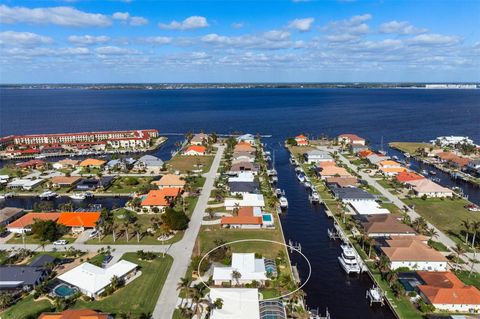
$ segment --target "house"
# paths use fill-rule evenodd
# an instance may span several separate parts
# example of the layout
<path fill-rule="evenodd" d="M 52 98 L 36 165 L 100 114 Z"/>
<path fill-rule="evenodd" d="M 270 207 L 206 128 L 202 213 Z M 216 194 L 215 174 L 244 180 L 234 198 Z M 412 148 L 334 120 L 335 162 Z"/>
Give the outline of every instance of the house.
<path fill-rule="evenodd" d="M 443 254 L 414 238 L 410 238 L 407 236 L 395 236 L 385 242 L 389 246 L 381 247 L 382 251 L 388 259 L 392 270 L 405 267 L 413 270 L 434 271 L 446 271 L 448 266 L 448 260 Z"/>
<path fill-rule="evenodd" d="M 332 177 L 349 178 L 353 177 L 346 169 L 342 167 L 332 166 L 328 166 L 324 168 L 319 172 L 321 179 L 326 179 Z"/>
<path fill-rule="evenodd" d="M 239 161 L 241 162 L 236 162 L 233 164 L 232 165 L 230 169 L 230 172 L 236 173 L 241 172 L 251 172 L 255 175 L 257 175 L 259 170 L 259 168 L 257 164 L 247 161 Z"/>
<path fill-rule="evenodd" d="M 18 167 L 22 169 L 37 169 L 45 167 L 47 163 L 44 161 L 36 159 L 33 159 L 28 161 L 19 163 L 16 164 L 16 167 Z"/>
<path fill-rule="evenodd" d="M 431 197 L 452 197 L 454 192 L 450 189 L 442 186 L 434 182 L 429 179 L 423 178 L 425 179 L 413 180 L 406 183 L 411 186 L 416 196 L 420 197 L 424 196 Z"/>
<path fill-rule="evenodd" d="M 191 146 L 189 146 L 183 153 L 183 155 L 190 156 L 202 156 L 206 154 L 207 148 L 203 146 L 195 145 Z"/>
<path fill-rule="evenodd" d="M 362 151 L 368 150 L 368 146 L 359 144 L 352 144 L 350 145 L 349 146 L 349 150 L 354 154 L 356 154 Z"/>
<path fill-rule="evenodd" d="M 232 195 L 244 195 L 250 193 L 259 193 L 260 187 L 259 183 L 256 181 L 252 181 L 250 182 L 229 182 L 228 184 L 229 190 Z"/>
<path fill-rule="evenodd" d="M 403 223 L 395 216 L 391 214 L 382 214 L 378 215 L 366 216 L 364 220 L 360 222 L 366 234 L 370 237 L 381 237 L 404 236 L 415 236 L 416 234 L 413 228 Z"/>
<path fill-rule="evenodd" d="M 224 227 L 236 228 L 249 229 L 257 229 L 262 227 L 262 210 L 258 207 L 241 207 L 238 211 L 237 216 L 225 217 L 221 217 L 221 225 Z"/>
<path fill-rule="evenodd" d="M 461 169 L 465 168 L 469 163 L 471 160 L 468 158 L 462 157 L 455 154 L 451 152 L 440 152 L 436 154 L 436 157 L 442 162 L 450 164 L 450 165 L 458 168 Z"/>
<path fill-rule="evenodd" d="M 157 185 L 159 189 L 168 188 L 178 188 L 183 189 L 186 183 L 186 182 L 180 175 L 170 174 L 166 174 L 161 177 L 159 181 L 153 181 L 152 184 Z"/>
<path fill-rule="evenodd" d="M 164 165 L 163 161 L 157 157 L 150 155 L 145 155 L 141 157 L 140 157 L 134 165 L 133 169 L 137 171 L 145 171 L 152 174 L 157 174 L 161 172 Z"/>
<path fill-rule="evenodd" d="M 241 135 L 236 138 L 237 142 L 242 142 L 249 143 L 251 145 L 255 145 L 255 136 L 251 134 L 243 134 L 245 135 Z"/>
<path fill-rule="evenodd" d="M 358 157 L 362 158 L 366 158 L 371 155 L 375 154 L 376 153 L 371 150 L 368 149 L 360 151 L 357 153 Z"/>
<path fill-rule="evenodd" d="M 91 158 L 89 158 L 80 162 L 79 166 L 81 167 L 100 168 L 104 166 L 107 162 L 104 160 L 95 159 Z"/>
<path fill-rule="evenodd" d="M 69 158 L 58 161 L 51 166 L 56 169 L 73 168 L 74 168 L 78 165 L 79 161 L 78 160 L 68 159 Z"/>
<path fill-rule="evenodd" d="M 199 134 L 195 134 L 190 141 L 190 144 L 193 145 L 203 145 L 203 144 L 208 142 L 209 136 L 209 135 L 202 133 L 197 133 Z"/>
<path fill-rule="evenodd" d="M 114 317 L 109 314 L 105 313 L 101 313 L 94 310 L 88 309 L 68 309 L 61 312 L 50 312 L 41 314 L 38 319 L 113 319 Z"/>
<path fill-rule="evenodd" d="M 388 214 L 390 213 L 388 209 L 382 208 L 379 206 L 377 202 L 373 201 L 351 201 L 350 200 L 349 205 L 357 215 L 379 215 Z"/>
<path fill-rule="evenodd" d="M 4 184 L 8 183 L 9 177 L 10 179 L 9 175 L 0 175 L 0 184 Z"/>
<path fill-rule="evenodd" d="M 381 171 L 383 175 L 390 177 L 394 176 L 402 172 L 406 172 L 407 170 L 406 168 L 402 167 L 381 167 L 379 170 Z"/>
<path fill-rule="evenodd" d="M 419 271 L 417 273 L 423 282 L 423 284 L 417 286 L 419 293 L 426 301 L 434 306 L 438 310 L 452 312 L 462 312 L 466 313 L 477 312 L 480 310 L 480 291 L 476 288 L 474 286 L 466 285 L 456 276 L 451 272 L 427 272 Z"/>
<path fill-rule="evenodd" d="M 404 183 L 412 181 L 424 179 L 425 177 L 422 176 L 410 171 L 405 171 L 398 173 L 395 177 L 398 182 Z"/>
<path fill-rule="evenodd" d="M 262 194 L 255 194 L 247 193 L 249 194 L 244 194 L 242 199 L 225 199 L 224 205 L 227 210 L 232 210 L 237 207 L 243 207 L 247 206 L 256 207 L 265 207 L 265 205 L 264 198 Z"/>
<path fill-rule="evenodd" d="M 41 184 L 45 182 L 45 180 L 40 178 L 36 178 L 38 179 L 17 179 L 12 181 L 7 184 L 7 188 L 14 189 L 32 190 L 33 189 Z"/>
<path fill-rule="evenodd" d="M 402 167 L 401 164 L 395 161 L 391 160 L 384 160 L 378 163 L 377 164 L 378 168 L 400 168 Z"/>
<path fill-rule="evenodd" d="M 260 319 L 259 294 L 257 288 L 210 288 L 209 298 L 212 303 L 219 298 L 224 302 L 221 308 L 216 308 L 212 309 L 210 319 Z M 278 318 L 284 318 L 283 316 Z"/>
<path fill-rule="evenodd" d="M 332 156 L 331 156 L 329 152 L 318 150 L 312 150 L 303 154 L 304 157 L 306 162 L 310 164 L 321 162 L 332 162 L 334 161 Z"/>
<path fill-rule="evenodd" d="M 76 233 L 81 232 L 88 228 L 89 229 L 95 228 L 100 219 L 101 213 L 99 212 L 61 212 L 57 223 L 65 226 L 71 228 L 72 232 Z"/>
<path fill-rule="evenodd" d="M 256 152 L 256 149 L 250 143 L 242 141 L 235 145 L 234 149 L 234 153 L 241 152 L 247 152 L 252 154 Z"/>
<path fill-rule="evenodd" d="M 472 160 L 468 163 L 467 168 L 471 171 L 478 173 L 480 173 L 480 159 L 474 159 L 476 160 Z"/>
<path fill-rule="evenodd" d="M 21 234 L 26 233 L 31 231 L 31 225 L 35 223 L 36 220 L 47 220 L 56 221 L 60 217 L 60 213 L 45 213 L 28 213 L 8 224 L 7 230 L 13 233 Z"/>
<path fill-rule="evenodd" d="M 0 227 L 5 226 L 20 217 L 24 214 L 24 210 L 23 208 L 9 207 L 5 207 L 1 209 L 0 210 Z"/>
<path fill-rule="evenodd" d="M 448 146 L 453 146 L 457 144 L 468 144 L 472 145 L 474 144 L 473 140 L 466 136 L 440 136 L 435 139 L 430 141 L 433 144 L 437 144 L 443 147 Z"/>
<path fill-rule="evenodd" d="M 372 154 L 367 156 L 366 158 L 371 164 L 376 165 L 381 162 L 385 160 L 388 160 L 390 157 L 379 154 L 374 153 Z"/>
<path fill-rule="evenodd" d="M 354 187 L 358 185 L 359 183 L 358 179 L 354 177 L 329 177 L 325 179 L 326 183 L 326 184 L 329 188 L 334 187 Z"/>
<path fill-rule="evenodd" d="M 230 267 L 223 267 L 215 266 L 213 272 L 213 280 L 215 285 L 222 285 L 222 283 L 230 283 L 233 285 L 240 285 L 252 283 L 252 281 L 256 281 L 263 285 L 268 278 L 266 275 L 265 262 L 263 258 L 255 258 L 255 253 L 232 253 L 232 261 Z M 237 279 L 232 278 L 232 272 L 239 272 L 242 276 Z"/>
<path fill-rule="evenodd" d="M 232 156 L 232 164 L 235 164 L 241 162 L 249 162 L 253 163 L 255 160 L 255 155 L 249 152 L 234 152 Z"/>
<path fill-rule="evenodd" d="M 84 178 L 79 181 L 76 185 L 75 189 L 81 191 L 92 191 L 101 188 L 105 189 L 109 187 L 113 182 L 115 178 L 115 176 L 103 176 L 99 178 Z"/>
<path fill-rule="evenodd" d="M 47 263 L 54 262 L 56 258 L 46 255 L 40 255 L 27 265 L 4 265 L 0 266 L 0 291 L 16 291 L 20 290 L 27 291 L 31 290 L 48 278 L 50 270 L 46 267 Z"/>
<path fill-rule="evenodd" d="M 376 197 L 368 192 L 362 189 L 358 188 L 352 188 L 348 187 L 346 188 L 334 188 L 333 187 L 332 192 L 335 198 L 340 200 L 346 203 L 357 202 L 362 202 L 360 201 L 369 202 L 375 202 Z"/>
<path fill-rule="evenodd" d="M 324 168 L 329 167 L 336 166 L 336 163 L 333 161 L 325 161 L 323 162 L 319 162 L 315 164 L 317 172 L 319 172 L 323 170 Z"/>
<path fill-rule="evenodd" d="M 366 143 L 365 139 L 362 138 L 355 134 L 340 134 L 337 139 L 339 143 L 343 143 L 342 142 L 346 145 L 366 145 Z"/>
<path fill-rule="evenodd" d="M 305 135 L 301 134 L 295 137 L 295 141 L 298 147 L 299 146 L 308 146 L 309 142 L 307 137 Z"/>
<path fill-rule="evenodd" d="M 84 294 L 90 297 L 96 297 L 100 295 L 111 282 L 112 277 L 116 276 L 119 281 L 127 281 L 132 278 L 136 274 L 138 266 L 137 264 L 124 260 L 122 260 L 107 268 L 102 268 L 86 262 L 68 271 L 57 277 L 59 280 L 76 287 Z"/>
<path fill-rule="evenodd" d="M 141 206 L 147 209 L 152 212 L 154 208 L 158 208 L 160 212 L 173 203 L 175 199 L 179 196 L 181 192 L 181 188 L 174 187 L 170 188 L 166 187 L 159 190 L 151 190 L 143 200 L 142 199 Z"/>
<path fill-rule="evenodd" d="M 50 179 L 50 182 L 53 186 L 58 187 L 71 187 L 78 183 L 81 179 L 80 177 L 76 176 L 55 176 Z"/>
<path fill-rule="evenodd" d="M 229 182 L 252 182 L 255 180 L 255 176 L 252 172 L 248 171 L 244 171 L 246 172 L 240 172 L 238 173 L 234 176 L 229 177 Z"/>

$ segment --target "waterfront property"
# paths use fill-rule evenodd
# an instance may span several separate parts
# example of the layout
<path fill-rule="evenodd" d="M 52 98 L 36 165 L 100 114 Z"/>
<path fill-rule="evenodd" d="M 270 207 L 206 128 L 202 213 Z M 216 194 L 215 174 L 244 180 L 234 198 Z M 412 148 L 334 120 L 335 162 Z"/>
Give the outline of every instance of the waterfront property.
<path fill-rule="evenodd" d="M 266 275 L 265 263 L 264 258 L 255 258 L 255 253 L 232 253 L 231 261 L 231 266 L 227 267 L 215 266 L 213 272 L 213 280 L 216 285 L 222 285 L 224 282 L 232 285 L 240 285 L 252 283 L 254 280 L 260 284 L 263 285 L 268 278 Z M 239 275 L 235 275 L 235 273 L 239 273 Z"/>
<path fill-rule="evenodd" d="M 197 133 L 191 138 L 190 143 L 192 145 L 203 145 L 207 143 L 208 143 L 209 137 L 209 135 L 204 133 Z"/>
<path fill-rule="evenodd" d="M 143 199 L 141 203 L 142 208 L 146 209 L 150 212 L 154 212 L 155 208 L 161 213 L 167 207 L 173 204 L 173 203 L 178 196 L 180 196 L 182 189 L 177 187 L 173 187 L 171 188 L 163 188 L 159 190 L 151 190 Z"/>
<path fill-rule="evenodd" d="M 309 145 L 309 141 L 307 137 L 305 135 L 301 134 L 295 137 L 295 141 L 297 146 L 307 146 Z"/>
<path fill-rule="evenodd" d="M 366 140 L 362 138 L 355 134 L 347 133 L 339 135 L 337 139 L 339 143 L 343 143 L 346 145 L 366 145 Z"/>
<path fill-rule="evenodd" d="M 115 179 L 115 176 L 103 176 L 99 178 L 83 178 L 75 185 L 75 189 L 79 191 L 91 191 L 99 189 L 106 189 L 112 184 Z"/>
<path fill-rule="evenodd" d="M 65 226 L 70 228 L 73 233 L 78 233 L 82 232 L 86 229 L 91 229 L 96 227 L 98 222 L 99 222 L 101 213 L 99 212 L 62 212 L 58 218 L 57 223 Z"/>
<path fill-rule="evenodd" d="M 261 228 L 263 221 L 262 216 L 262 212 L 260 207 L 243 207 L 239 208 L 236 216 L 226 217 L 222 217 L 221 224 L 223 227 L 236 228 L 250 229 L 257 228 Z"/>
<path fill-rule="evenodd" d="M 183 189 L 186 183 L 186 181 L 181 177 L 183 176 L 172 174 L 166 174 L 161 177 L 159 181 L 153 181 L 152 184 L 157 185 L 159 189 L 168 188 L 178 188 Z"/>
<path fill-rule="evenodd" d="M 242 199 L 225 199 L 224 205 L 227 210 L 232 210 L 237 207 L 265 207 L 264 195 L 260 194 L 255 194 L 247 193 L 242 196 Z"/>
<path fill-rule="evenodd" d="M 94 310 L 88 309 L 68 309 L 61 312 L 46 312 L 41 314 L 38 319 L 113 319 L 114 317 L 109 314 L 105 313 L 98 312 Z"/>
<path fill-rule="evenodd" d="M 237 137 L 236 138 L 237 142 L 243 142 L 248 143 L 252 145 L 255 145 L 256 143 L 255 136 L 251 134 L 244 134 Z"/>
<path fill-rule="evenodd" d="M 5 207 L 1 209 L 0 210 L 0 227 L 5 226 L 10 223 L 22 216 L 25 212 L 24 209 L 20 208 L 12 207 Z"/>
<path fill-rule="evenodd" d="M 413 270 L 432 271 L 446 271 L 448 266 L 448 260 L 439 252 L 425 244 L 416 238 L 413 237 L 397 236 L 391 238 L 393 239 L 386 240 L 387 246 L 381 248 L 382 251 L 388 259 L 390 263 L 390 269 L 394 270 L 396 269 L 405 267 Z"/>
<path fill-rule="evenodd" d="M 212 303 L 219 298 L 223 301 L 222 307 L 213 309 L 211 315 L 211 319 L 261 319 L 260 314 L 258 289 L 250 288 L 212 288 L 209 294 L 209 298 Z"/>
<path fill-rule="evenodd" d="M 406 183 L 412 181 L 420 180 L 426 178 L 422 176 L 410 171 L 405 171 L 397 174 L 395 177 L 396 180 L 401 183 Z"/>
<path fill-rule="evenodd" d="M 428 179 L 424 178 L 425 179 L 420 179 L 408 181 L 407 184 L 411 186 L 413 191 L 417 197 L 427 196 L 428 197 L 452 197 L 454 192 L 450 189 L 442 186 Z"/>
<path fill-rule="evenodd" d="M 228 188 L 231 194 L 236 196 L 239 195 L 245 195 L 249 193 L 259 193 L 260 187 L 259 183 L 255 181 L 239 182 L 234 182 L 236 181 L 232 182 L 228 182 Z"/>
<path fill-rule="evenodd" d="M 352 200 L 349 200 L 348 204 L 353 210 L 356 214 L 361 215 L 383 215 L 388 214 L 391 212 L 389 210 L 385 208 L 381 208 L 376 201 L 353 200 Z"/>
<path fill-rule="evenodd" d="M 409 226 L 401 222 L 398 217 L 391 214 L 379 214 L 381 215 L 366 216 L 360 219 L 360 224 L 365 232 L 369 237 L 381 237 L 404 236 L 415 236 L 416 234 L 415 230 Z"/>
<path fill-rule="evenodd" d="M 62 281 L 76 287 L 85 295 L 95 298 L 99 296 L 111 282 L 111 281 L 114 276 L 121 282 L 128 282 L 129 279 L 135 276 L 138 265 L 126 260 L 122 260 L 106 268 L 102 268 L 86 262 L 57 277 Z"/>
<path fill-rule="evenodd" d="M 342 188 L 345 187 L 356 187 L 359 183 L 358 179 L 354 177 L 329 177 L 325 179 L 326 185 L 331 188 L 332 187 Z"/>
<path fill-rule="evenodd" d="M 150 155 L 144 155 L 137 160 L 134 165 L 133 170 L 139 172 L 146 172 L 152 174 L 158 174 L 162 171 L 164 164 L 162 160 L 157 157 Z"/>
<path fill-rule="evenodd" d="M 333 158 L 330 154 L 329 152 L 318 150 L 312 150 L 303 154 L 304 157 L 306 162 L 310 164 L 313 164 L 321 162 L 333 162 Z"/>
<path fill-rule="evenodd" d="M 344 188 L 332 188 L 332 192 L 335 198 L 345 203 L 360 202 L 371 202 L 375 203 L 375 196 L 364 190 L 359 188 L 351 188 L 348 187 Z"/>
<path fill-rule="evenodd" d="M 33 260 L 29 265 L 4 265 L 0 266 L 0 290 L 13 292 L 16 291 L 28 291 L 40 284 L 47 278 L 51 270 L 45 266 L 50 263 L 54 263 L 55 258 L 50 256 L 42 255 Z"/>
<path fill-rule="evenodd" d="M 333 177 L 348 178 L 354 177 L 343 167 L 332 166 L 328 166 L 323 168 L 317 173 L 320 175 L 321 179 L 325 179 Z"/>
<path fill-rule="evenodd" d="M 193 146 L 189 146 L 183 153 L 183 155 L 188 156 L 202 156 L 206 155 L 207 149 L 206 147 L 197 145 L 191 145 Z"/>
<path fill-rule="evenodd" d="M 246 152 L 247 153 L 253 154 L 257 151 L 256 150 L 252 145 L 251 143 L 242 141 L 237 143 L 234 148 L 234 153 Z"/>
<path fill-rule="evenodd" d="M 65 176 L 55 176 L 50 179 L 50 183 L 55 187 L 71 187 L 77 184 L 81 179 L 80 177 L 76 176 L 69 176 L 71 177 Z"/>
<path fill-rule="evenodd" d="M 59 169 L 76 168 L 80 161 L 71 159 L 66 158 L 68 159 L 64 159 L 52 164 L 52 167 L 55 169 Z"/>
<path fill-rule="evenodd" d="M 7 188 L 14 189 L 20 189 L 24 190 L 29 191 L 37 187 L 43 183 L 45 182 L 45 180 L 41 178 L 36 178 L 38 179 L 17 179 L 12 181 L 7 184 Z"/>
<path fill-rule="evenodd" d="M 257 175 L 259 170 L 259 168 L 257 164 L 248 161 L 244 161 L 240 160 L 233 163 L 229 171 L 230 172 L 234 174 L 236 174 L 244 172 L 250 172 L 255 175 Z"/>
<path fill-rule="evenodd" d="M 101 160 L 93 158 L 87 158 L 79 163 L 79 166 L 82 167 L 95 168 L 99 168 L 97 169 L 104 167 L 107 162 L 105 160 Z"/>
<path fill-rule="evenodd" d="M 31 225 L 35 223 L 36 220 L 46 220 L 57 221 L 60 216 L 60 213 L 54 213 L 56 212 L 49 213 L 45 213 L 41 212 L 39 213 L 28 213 L 25 215 L 12 222 L 7 225 L 7 230 L 13 233 L 19 234 L 23 234 L 31 231 Z"/>

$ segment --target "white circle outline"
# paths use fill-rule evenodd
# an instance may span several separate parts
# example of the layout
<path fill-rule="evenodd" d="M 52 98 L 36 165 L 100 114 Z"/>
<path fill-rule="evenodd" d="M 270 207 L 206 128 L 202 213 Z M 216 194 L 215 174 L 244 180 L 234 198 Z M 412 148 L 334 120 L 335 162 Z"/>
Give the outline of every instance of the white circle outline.
<path fill-rule="evenodd" d="M 245 242 L 257 241 L 258 242 L 268 242 L 282 245 L 295 251 L 299 253 L 307 262 L 309 269 L 308 275 L 306 280 L 296 289 L 286 294 L 276 297 L 266 299 L 262 299 L 262 301 L 271 301 L 283 298 L 288 296 L 298 291 L 304 287 L 311 277 L 312 269 L 309 259 L 298 249 L 295 247 L 281 242 L 263 239 L 241 239 L 243 240 L 238 240 L 225 243 L 214 248 L 207 252 L 201 259 L 197 267 L 197 272 L 200 280 L 207 288 L 212 289 L 208 284 L 203 281 L 200 270 L 200 266 L 206 257 L 212 252 L 218 249 L 227 245 L 236 243 Z M 287 253 L 288 255 L 288 250 Z"/>

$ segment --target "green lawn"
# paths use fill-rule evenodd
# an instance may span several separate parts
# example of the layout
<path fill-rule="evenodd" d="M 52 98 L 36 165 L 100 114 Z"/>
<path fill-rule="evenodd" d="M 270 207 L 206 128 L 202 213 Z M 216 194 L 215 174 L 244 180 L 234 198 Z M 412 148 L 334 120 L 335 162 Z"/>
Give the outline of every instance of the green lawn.
<path fill-rule="evenodd" d="M 183 316 L 181 313 L 181 312 L 178 308 L 176 309 L 175 310 L 173 314 L 172 319 L 188 319 L 188 318 Z"/>
<path fill-rule="evenodd" d="M 53 306 L 48 299 L 43 299 L 38 301 L 34 301 L 33 297 L 34 296 L 30 295 L 17 303 L 0 314 L 1 319 L 20 319 L 37 318 L 42 312 L 46 312 L 53 311 Z"/>
<path fill-rule="evenodd" d="M 36 236 L 29 234 L 25 236 L 25 244 L 36 244 L 40 245 L 42 242 Z M 15 236 L 8 240 L 7 243 L 10 244 L 23 244 L 22 236 L 20 235 L 15 235 Z M 69 244 L 74 242 L 76 238 L 73 237 L 69 234 L 67 234 L 58 239 L 61 239 L 66 240 Z M 50 245 L 50 242 L 45 243 Z"/>
<path fill-rule="evenodd" d="M 472 272 L 472 273 L 470 276 L 469 271 L 455 271 L 455 273 L 460 280 L 464 283 L 468 285 L 472 285 L 479 289 L 480 289 L 480 274 L 478 273 Z"/>
<path fill-rule="evenodd" d="M 142 190 L 144 187 L 149 185 L 153 178 L 151 177 L 140 177 L 124 176 L 116 179 L 106 192 L 109 193 L 124 193 L 128 194 Z"/>
<path fill-rule="evenodd" d="M 413 155 L 414 154 L 415 154 L 417 149 L 420 148 L 429 148 L 433 147 L 433 145 L 428 143 L 416 142 L 393 142 L 389 143 L 389 146 L 400 150 L 400 151 L 409 153 Z"/>
<path fill-rule="evenodd" d="M 448 248 L 443 244 L 443 243 L 431 240 L 429 240 L 428 243 L 429 246 L 437 250 L 437 251 L 444 252 L 449 252 Z"/>
<path fill-rule="evenodd" d="M 138 260 L 135 253 L 127 253 L 121 258 L 138 264 L 141 267 L 142 275 L 129 284 L 104 299 L 91 302 L 87 302 L 79 299 L 74 306 L 74 308 L 90 308 L 114 314 L 125 313 L 129 313 L 136 317 L 143 313 L 152 313 L 165 281 L 173 261 L 172 257 L 167 255 L 163 259 L 160 254 L 154 261 L 142 261 Z"/>
<path fill-rule="evenodd" d="M 198 169 L 202 169 L 203 172 L 208 172 L 213 162 L 214 156 L 209 155 L 203 156 L 188 156 L 176 155 L 170 160 L 166 162 L 168 168 L 173 171 L 177 170 L 184 174 L 189 171 L 191 172 Z"/>

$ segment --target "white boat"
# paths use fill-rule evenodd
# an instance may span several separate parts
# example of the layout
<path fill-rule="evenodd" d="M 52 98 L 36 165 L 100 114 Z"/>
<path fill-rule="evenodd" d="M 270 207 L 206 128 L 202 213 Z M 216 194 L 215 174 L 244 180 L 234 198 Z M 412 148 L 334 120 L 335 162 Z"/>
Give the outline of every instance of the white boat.
<path fill-rule="evenodd" d="M 305 176 L 302 174 L 298 174 L 297 177 L 297 178 L 302 184 L 305 180 Z"/>
<path fill-rule="evenodd" d="M 301 172 L 302 172 L 302 168 L 299 166 L 295 168 L 295 172 L 298 172 L 296 173 Z"/>
<path fill-rule="evenodd" d="M 392 159 L 396 161 L 398 161 L 399 157 L 398 159 L 398 156 L 392 156 Z"/>
<path fill-rule="evenodd" d="M 306 188 L 311 188 L 312 186 L 312 185 L 309 181 L 305 180 L 304 185 Z"/>
<path fill-rule="evenodd" d="M 52 191 L 46 191 L 41 194 L 38 196 L 42 199 L 49 199 L 54 198 L 58 196 L 57 193 L 56 193 Z"/>
<path fill-rule="evenodd" d="M 311 202 L 316 203 L 318 203 L 320 201 L 320 197 L 318 193 L 317 192 L 313 192 L 310 197 Z"/>
<path fill-rule="evenodd" d="M 368 290 L 366 296 L 366 298 L 370 300 L 370 305 L 372 305 L 374 303 L 380 303 L 382 306 L 383 304 L 384 295 L 382 291 L 379 287 L 374 286 Z"/>
<path fill-rule="evenodd" d="M 437 173 L 435 171 L 431 170 L 428 172 L 432 175 L 436 175 Z"/>
<path fill-rule="evenodd" d="M 84 200 L 86 198 L 86 194 L 84 193 L 76 193 L 69 196 L 69 197 L 74 200 Z"/>
<path fill-rule="evenodd" d="M 286 197 L 282 196 L 281 196 L 279 200 L 280 202 L 280 207 L 283 208 L 288 208 L 288 201 Z"/>
<path fill-rule="evenodd" d="M 355 253 L 354 248 L 349 245 L 343 244 L 345 245 L 341 245 L 342 250 L 342 254 L 338 258 L 340 264 L 344 270 L 347 274 L 354 273 L 360 273 L 361 269 L 357 261 Z"/>
<path fill-rule="evenodd" d="M 271 183 L 277 183 L 278 181 L 278 177 L 276 176 L 272 176 L 270 177 Z"/>
<path fill-rule="evenodd" d="M 427 171 L 423 169 L 422 171 L 421 169 L 421 174 L 424 175 L 428 175 L 428 171 Z"/>
<path fill-rule="evenodd" d="M 277 171 L 274 169 L 270 169 L 272 170 L 267 170 L 268 177 L 269 176 L 277 176 Z"/>

